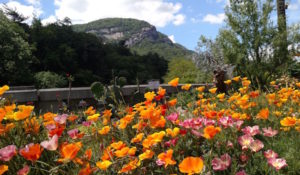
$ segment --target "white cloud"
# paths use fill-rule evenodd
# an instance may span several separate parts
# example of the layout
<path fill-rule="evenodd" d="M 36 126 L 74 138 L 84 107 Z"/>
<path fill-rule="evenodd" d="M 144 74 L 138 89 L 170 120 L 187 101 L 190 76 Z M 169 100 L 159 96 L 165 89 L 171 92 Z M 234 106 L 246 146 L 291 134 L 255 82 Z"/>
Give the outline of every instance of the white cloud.
<path fill-rule="evenodd" d="M 169 39 L 174 43 L 176 43 L 174 35 L 172 35 L 168 36 Z"/>
<path fill-rule="evenodd" d="M 34 5 L 40 5 L 40 0 L 26 0 L 27 3 Z"/>
<path fill-rule="evenodd" d="M 10 1 L 6 3 L 5 3 L 7 6 L 8 7 L 12 9 L 17 11 L 19 13 L 28 18 L 25 22 L 30 24 L 33 18 L 34 17 L 39 17 L 43 12 L 38 6 L 34 5 L 25 5 L 20 3 L 16 1 Z M 4 3 L 0 4 L 0 8 L 2 9 L 4 8 Z M 34 0 L 29 0 L 32 1 Z"/>
<path fill-rule="evenodd" d="M 182 7 L 181 3 L 166 2 L 163 0 L 110 0 L 112 1 L 104 0 L 54 0 L 55 4 L 57 7 L 55 11 L 55 15 L 58 19 L 62 19 L 65 17 L 69 17 L 73 23 L 84 23 L 103 18 L 112 17 L 134 18 L 147 21 L 152 24 L 158 27 L 163 27 L 171 23 L 175 25 L 179 25 L 184 23 L 185 17 L 180 11 Z"/>
<path fill-rule="evenodd" d="M 207 14 L 205 17 L 204 15 L 203 22 L 207 22 L 213 24 L 219 24 L 224 23 L 222 22 L 226 19 L 226 15 L 223 13 L 222 13 L 215 15 L 211 14 Z"/>
<path fill-rule="evenodd" d="M 57 21 L 57 18 L 53 15 L 49 16 L 48 18 L 44 19 L 41 21 L 43 25 L 50 24 L 48 23 L 53 23 Z"/>

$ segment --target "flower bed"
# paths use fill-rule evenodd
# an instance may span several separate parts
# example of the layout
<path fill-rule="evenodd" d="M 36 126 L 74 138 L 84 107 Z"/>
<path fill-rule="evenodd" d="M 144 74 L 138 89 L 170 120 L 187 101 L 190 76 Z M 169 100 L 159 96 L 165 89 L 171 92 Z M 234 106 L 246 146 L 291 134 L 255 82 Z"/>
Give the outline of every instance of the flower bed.
<path fill-rule="evenodd" d="M 131 106 L 120 106 L 117 110 L 106 109 L 99 111 L 91 107 L 83 111 L 75 111 L 64 114 L 57 114 L 49 112 L 41 114 L 34 113 L 34 106 L 22 105 L 17 105 L 2 98 L 0 110 L 0 174 L 79 174 L 83 175 L 94 174 L 181 174 L 287 174 L 296 174 L 300 172 L 300 121 L 299 117 L 300 107 L 300 83 L 291 84 L 287 87 L 281 87 L 272 82 L 272 87 L 268 93 L 253 90 L 249 87 L 251 83 L 247 78 L 236 77 L 225 82 L 229 86 L 242 86 L 237 91 L 232 90 L 227 94 L 218 93 L 216 88 L 205 90 L 205 86 L 190 90 L 190 85 L 181 86 L 183 90 L 167 101 L 165 97 L 165 90 L 161 88 L 156 92 L 145 92 L 145 101 Z M 179 83 L 177 78 L 168 83 L 176 88 Z M 9 86 L 3 86 L 0 90 L 0 96 L 8 90 Z"/>

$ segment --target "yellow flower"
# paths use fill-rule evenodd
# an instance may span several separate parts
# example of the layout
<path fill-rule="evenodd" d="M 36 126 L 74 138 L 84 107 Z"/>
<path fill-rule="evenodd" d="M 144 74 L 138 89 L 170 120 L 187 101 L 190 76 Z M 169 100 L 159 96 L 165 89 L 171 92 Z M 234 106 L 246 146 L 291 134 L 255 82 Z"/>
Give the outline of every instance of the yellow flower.
<path fill-rule="evenodd" d="M 141 161 L 147 159 L 151 159 L 153 157 L 154 153 L 152 150 L 146 150 L 145 152 L 139 155 L 139 160 Z"/>
<path fill-rule="evenodd" d="M 100 161 L 96 162 L 96 166 L 102 170 L 106 170 L 112 163 L 111 161 L 106 160 L 101 162 Z"/>
<path fill-rule="evenodd" d="M 169 128 L 167 129 L 166 130 L 167 135 L 169 135 L 174 138 L 175 137 L 179 134 L 180 130 L 178 127 L 175 127 L 173 130 Z"/>
<path fill-rule="evenodd" d="M 209 91 L 210 93 L 215 94 L 217 90 L 217 88 L 213 88 L 209 89 Z"/>
<path fill-rule="evenodd" d="M 87 120 L 90 121 L 95 121 L 93 122 L 97 121 L 100 115 L 101 114 L 94 114 L 92 115 L 87 117 Z"/>
<path fill-rule="evenodd" d="M 240 80 L 240 76 L 235 76 L 237 77 L 232 78 L 232 80 L 238 82 Z"/>
<path fill-rule="evenodd" d="M 242 81 L 243 88 L 244 87 L 248 87 L 251 83 L 251 81 L 249 80 L 246 80 Z"/>
<path fill-rule="evenodd" d="M 225 95 L 225 93 L 221 93 L 223 94 L 219 94 L 218 93 L 217 98 L 221 100 L 224 99 Z"/>
<path fill-rule="evenodd" d="M 195 89 L 197 90 L 197 91 L 201 93 L 202 92 L 205 90 L 205 86 L 201 86 Z"/>
<path fill-rule="evenodd" d="M 20 110 L 14 113 L 14 120 L 18 121 L 21 120 L 25 119 L 25 118 L 29 117 L 34 108 L 34 106 L 18 105 L 18 107 L 16 107 Z"/>
<path fill-rule="evenodd" d="M 175 78 L 173 79 L 167 83 L 169 84 L 169 85 L 174 87 L 178 86 L 179 78 Z"/>
<path fill-rule="evenodd" d="M 131 143 L 136 143 L 141 142 L 142 139 L 144 135 L 144 133 L 139 133 L 141 134 L 136 135 L 136 137 L 134 137 L 131 141 Z"/>
<path fill-rule="evenodd" d="M 5 92 L 9 90 L 9 86 L 5 85 L 1 87 L 0 88 L 0 96 L 2 96 Z"/>
<path fill-rule="evenodd" d="M 148 101 L 152 101 L 155 96 L 155 92 L 151 91 L 153 92 L 148 92 L 144 94 L 145 99 Z"/>
<path fill-rule="evenodd" d="M 270 85 L 275 85 L 276 83 L 276 81 L 272 81 L 271 80 Z"/>
<path fill-rule="evenodd" d="M 286 126 L 290 127 L 295 125 L 297 121 L 298 120 L 294 117 L 286 117 L 280 121 L 280 123 L 282 126 Z"/>
<path fill-rule="evenodd" d="M 232 81 L 231 80 L 227 80 L 223 82 L 227 85 L 230 85 Z"/>
<path fill-rule="evenodd" d="M 100 130 L 97 132 L 102 135 L 106 135 L 110 130 L 110 127 L 109 126 L 105 126 Z"/>
<path fill-rule="evenodd" d="M 184 90 L 188 91 L 190 89 L 191 85 L 192 84 L 186 84 L 182 86 L 181 89 Z"/>

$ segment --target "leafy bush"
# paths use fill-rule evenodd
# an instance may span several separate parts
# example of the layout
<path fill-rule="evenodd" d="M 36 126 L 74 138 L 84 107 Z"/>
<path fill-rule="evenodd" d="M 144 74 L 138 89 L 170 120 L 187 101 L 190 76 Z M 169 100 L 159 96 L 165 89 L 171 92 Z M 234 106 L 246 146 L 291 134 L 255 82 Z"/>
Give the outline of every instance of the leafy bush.
<path fill-rule="evenodd" d="M 44 71 L 36 73 L 34 77 L 36 84 L 35 84 L 37 88 L 56 88 L 63 87 L 67 85 L 67 81 L 64 77 L 53 72 L 47 71 Z"/>

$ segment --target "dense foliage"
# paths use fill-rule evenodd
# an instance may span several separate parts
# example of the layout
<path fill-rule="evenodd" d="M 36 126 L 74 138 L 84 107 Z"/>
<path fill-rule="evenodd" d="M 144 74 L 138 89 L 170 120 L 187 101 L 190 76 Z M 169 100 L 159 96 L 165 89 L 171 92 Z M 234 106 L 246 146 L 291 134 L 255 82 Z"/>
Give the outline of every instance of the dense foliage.
<path fill-rule="evenodd" d="M 239 76 L 225 82 L 231 89 L 228 95 L 216 93 L 216 88 L 203 86 L 192 89 L 190 84 L 178 87 L 179 79 L 175 78 L 168 83 L 175 88 L 183 90 L 177 94 L 174 94 L 169 100 L 165 99 L 166 90 L 161 88 L 156 92 L 148 92 L 144 94 L 146 100 L 131 107 L 126 105 L 113 109 L 96 109 L 92 106 L 79 111 L 64 111 L 64 114 L 48 113 L 34 113 L 34 106 L 22 105 L 16 105 L 1 97 L 0 110 L 0 174 L 77 174 L 81 175 L 98 174 L 190 174 L 233 174 L 237 175 L 276 174 L 294 175 L 300 173 L 300 159 L 299 155 L 300 143 L 300 124 L 299 111 L 300 83 L 285 79 L 271 82 L 271 87 L 267 93 L 251 88 L 251 81 Z M 0 96 L 8 90 L 9 86 L 2 86 L 0 90 Z M 235 90 L 236 85 L 240 87 L 239 91 Z"/>
<path fill-rule="evenodd" d="M 141 84 L 150 79 L 161 79 L 165 74 L 167 70 L 167 62 L 164 58 L 152 53 L 141 56 L 133 53 L 121 44 L 117 43 L 111 44 L 104 44 L 94 35 L 86 33 L 74 32 L 68 20 L 61 21 L 43 26 L 40 20 L 34 19 L 31 26 L 21 23 L 14 22 L 9 20 L 1 13 L 1 29 L 0 33 L 1 43 L 1 59 L 0 69 L 1 73 L 0 77 L 1 83 L 7 83 L 11 85 L 33 84 L 33 74 L 43 71 L 49 71 L 65 77 L 69 74 L 73 75 L 74 79 L 73 86 L 89 86 L 92 82 L 97 81 L 107 84 L 115 77 L 125 77 L 127 80 L 127 84 L 135 84 L 137 78 Z"/>

